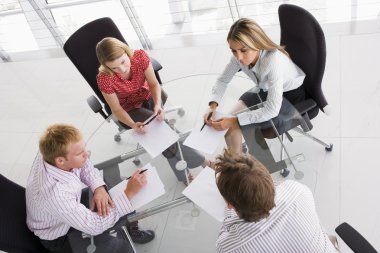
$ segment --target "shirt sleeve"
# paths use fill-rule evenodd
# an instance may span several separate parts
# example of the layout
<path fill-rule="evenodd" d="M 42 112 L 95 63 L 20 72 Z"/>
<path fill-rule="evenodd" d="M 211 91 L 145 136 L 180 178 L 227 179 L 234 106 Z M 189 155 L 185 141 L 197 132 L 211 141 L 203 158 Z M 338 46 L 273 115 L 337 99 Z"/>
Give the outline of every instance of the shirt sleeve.
<path fill-rule="evenodd" d="M 228 82 L 229 84 L 231 80 L 235 74 L 239 71 L 240 67 L 240 66 L 238 62 L 235 57 L 231 57 L 230 61 L 226 66 L 223 72 L 218 78 L 215 85 L 213 86 L 211 96 L 211 100 L 209 101 L 216 101 L 219 105 L 225 92 L 227 88 Z"/>
<path fill-rule="evenodd" d="M 110 94 L 115 93 L 114 88 L 113 90 L 113 85 L 112 76 L 105 74 L 101 72 L 97 75 L 97 83 L 100 91 L 106 93 L 106 94 Z"/>
<path fill-rule="evenodd" d="M 63 186 L 57 185 L 54 191 L 54 197 L 47 199 L 47 209 L 50 214 L 63 222 L 80 231 L 93 235 L 97 235 L 102 233 L 106 230 L 111 227 L 123 216 L 133 211 L 134 210 L 125 194 L 122 194 L 115 199 L 114 200 L 115 208 L 111 208 L 109 215 L 103 217 L 94 212 L 93 212 L 77 201 L 76 194 L 68 190 Z"/>
<path fill-rule="evenodd" d="M 150 60 L 150 59 L 146 52 L 143 50 L 136 50 L 134 53 L 134 57 L 136 57 L 136 61 L 140 68 L 142 68 L 144 72 L 149 66 Z"/>
<path fill-rule="evenodd" d="M 263 102 L 263 107 L 256 110 L 241 113 L 237 115 L 238 119 L 240 125 L 245 125 L 254 123 L 258 123 L 267 121 L 275 117 L 279 114 L 281 108 L 283 97 L 283 89 L 284 81 L 283 74 L 281 70 L 281 62 L 278 62 L 278 57 L 274 57 L 272 58 L 268 58 L 265 64 L 269 70 L 267 71 L 268 83 L 268 93 L 266 101 Z"/>
<path fill-rule="evenodd" d="M 85 185 L 89 186 L 92 192 L 94 192 L 96 188 L 101 187 L 99 186 L 105 185 L 105 183 L 101 176 L 99 172 L 93 165 L 89 159 L 88 158 L 85 164 L 80 170 L 80 179 Z"/>

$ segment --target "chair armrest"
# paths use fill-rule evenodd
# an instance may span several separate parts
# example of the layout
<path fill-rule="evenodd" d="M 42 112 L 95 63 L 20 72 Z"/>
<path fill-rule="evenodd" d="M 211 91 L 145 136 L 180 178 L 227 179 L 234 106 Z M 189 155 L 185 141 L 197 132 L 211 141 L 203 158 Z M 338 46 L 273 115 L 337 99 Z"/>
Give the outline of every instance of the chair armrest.
<path fill-rule="evenodd" d="M 91 95 L 91 96 L 87 98 L 87 102 L 91 109 L 96 113 L 100 113 L 105 120 L 106 118 L 107 120 L 108 116 L 103 110 L 103 107 L 97 98 L 93 95 Z"/>
<path fill-rule="evenodd" d="M 335 229 L 336 232 L 339 236 L 353 251 L 354 252 L 358 252 L 375 253 L 377 252 L 373 246 L 357 231 L 351 226 L 347 223 L 345 222 L 341 224 Z"/>
<path fill-rule="evenodd" d="M 160 85 L 161 83 L 162 85 L 162 81 L 160 76 L 158 72 L 162 69 L 162 65 L 156 60 L 154 58 L 150 58 L 155 75 Z"/>
<path fill-rule="evenodd" d="M 295 105 L 295 107 L 297 110 L 301 115 L 307 112 L 317 106 L 317 105 L 315 101 L 311 99 L 307 99 L 307 100 L 301 102 Z"/>
<path fill-rule="evenodd" d="M 152 64 L 153 69 L 154 71 L 158 71 L 162 69 L 162 65 L 155 59 L 151 57 L 150 60 Z"/>

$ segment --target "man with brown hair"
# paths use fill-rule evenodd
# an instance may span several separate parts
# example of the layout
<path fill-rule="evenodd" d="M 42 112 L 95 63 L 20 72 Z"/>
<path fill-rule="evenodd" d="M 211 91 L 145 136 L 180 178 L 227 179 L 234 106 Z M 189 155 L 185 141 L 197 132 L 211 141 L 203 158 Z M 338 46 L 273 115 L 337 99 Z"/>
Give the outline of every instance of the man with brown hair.
<path fill-rule="evenodd" d="M 227 203 L 227 207 L 225 211 L 225 218 L 216 244 L 217 252 L 248 252 L 261 252 L 265 253 L 272 252 L 335 252 L 335 249 L 320 225 L 311 191 L 305 186 L 295 181 L 287 180 L 275 187 L 270 174 L 263 164 L 250 155 L 235 155 L 226 150 L 223 155 L 219 156 L 215 165 L 216 183 L 221 194 Z"/>
<path fill-rule="evenodd" d="M 78 238 L 82 232 L 92 235 L 98 235 L 94 240 L 99 252 L 114 252 L 125 251 L 129 246 L 123 238 L 111 236 L 107 233 L 101 234 L 106 230 L 113 227 L 118 220 L 135 210 L 129 201 L 147 184 L 145 173 L 139 174 L 140 170 L 136 171 L 128 182 L 123 194 L 112 200 L 107 191 L 105 183 L 99 173 L 94 167 L 88 157 L 83 137 L 77 128 L 66 124 L 56 124 L 47 128 L 40 138 L 39 145 L 40 152 L 36 157 L 27 182 L 26 191 L 27 225 L 34 234 L 39 237 L 43 246 L 53 252 L 72 252 L 74 247 L 77 252 L 86 252 L 81 249 L 89 244 L 89 240 Z M 82 183 L 88 186 L 94 194 L 90 209 L 80 202 L 81 198 Z M 148 237 L 144 242 L 151 241 L 154 237 L 154 231 L 139 231 Z M 98 213 L 92 211 L 96 206 Z"/>

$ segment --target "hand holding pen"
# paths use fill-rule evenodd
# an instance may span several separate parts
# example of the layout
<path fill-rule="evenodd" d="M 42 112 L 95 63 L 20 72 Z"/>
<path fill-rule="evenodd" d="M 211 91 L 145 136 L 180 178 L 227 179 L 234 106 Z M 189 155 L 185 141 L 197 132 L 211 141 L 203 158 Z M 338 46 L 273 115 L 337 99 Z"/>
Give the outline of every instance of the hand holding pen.
<path fill-rule="evenodd" d="M 153 115 L 144 122 L 143 123 L 141 122 L 135 122 L 133 128 L 135 131 L 141 134 L 144 134 L 145 132 L 144 126 L 145 126 L 152 122 L 159 114 L 155 114 Z"/>
<path fill-rule="evenodd" d="M 205 121 L 206 122 L 202 124 L 204 125 L 202 126 L 200 131 L 204 130 L 203 129 L 211 118 L 214 111 L 211 111 L 208 115 Z"/>
<path fill-rule="evenodd" d="M 147 182 L 146 173 L 143 173 L 148 170 L 146 169 L 142 170 L 138 170 L 133 173 L 133 175 L 125 179 L 129 181 L 128 182 L 125 191 L 124 191 L 129 200 L 130 200 L 145 186 Z"/>

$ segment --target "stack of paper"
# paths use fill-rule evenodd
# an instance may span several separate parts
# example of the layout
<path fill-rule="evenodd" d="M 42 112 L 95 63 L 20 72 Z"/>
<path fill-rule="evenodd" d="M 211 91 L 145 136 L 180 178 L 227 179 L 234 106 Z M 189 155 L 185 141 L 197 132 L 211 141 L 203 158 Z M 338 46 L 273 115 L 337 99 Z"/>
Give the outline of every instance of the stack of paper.
<path fill-rule="evenodd" d="M 223 138 L 228 129 L 220 131 L 216 130 L 213 128 L 207 125 L 202 129 L 204 123 L 204 119 L 200 118 L 190 134 L 186 139 L 184 143 L 187 146 L 203 152 L 209 154 L 213 154 L 217 148 L 220 143 L 224 138 Z M 227 116 L 219 112 L 215 112 L 215 115 L 211 118 L 214 120 L 218 119 L 222 117 Z"/>
<path fill-rule="evenodd" d="M 224 218 L 224 211 L 226 207 L 226 202 L 225 202 L 216 185 L 215 176 L 215 171 L 207 166 L 192 182 L 182 193 L 187 197 L 193 202 L 201 208 L 220 222 L 222 222 Z"/>
<path fill-rule="evenodd" d="M 143 173 L 146 173 L 147 179 L 147 184 L 132 198 L 131 203 L 135 209 L 137 209 L 147 204 L 165 193 L 164 185 L 158 175 L 156 168 L 147 163 L 141 170 L 146 169 L 148 170 Z M 108 191 L 112 198 L 114 198 L 119 195 L 123 194 L 129 180 L 124 180 L 118 184 Z"/>
<path fill-rule="evenodd" d="M 132 131 L 131 136 L 149 153 L 152 158 L 156 157 L 179 139 L 179 137 L 177 133 L 169 127 L 165 121 L 160 121 L 154 118 L 149 124 L 145 125 L 145 133 L 143 134 L 137 133 L 136 131 Z M 148 118 L 147 122 L 150 120 Z"/>

